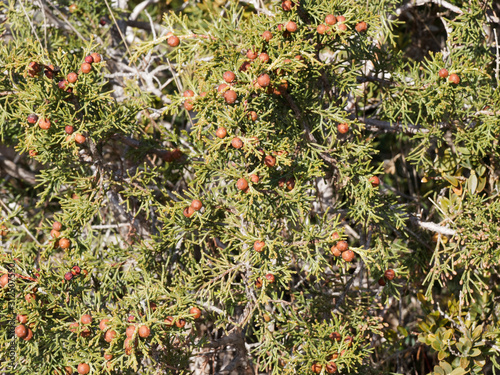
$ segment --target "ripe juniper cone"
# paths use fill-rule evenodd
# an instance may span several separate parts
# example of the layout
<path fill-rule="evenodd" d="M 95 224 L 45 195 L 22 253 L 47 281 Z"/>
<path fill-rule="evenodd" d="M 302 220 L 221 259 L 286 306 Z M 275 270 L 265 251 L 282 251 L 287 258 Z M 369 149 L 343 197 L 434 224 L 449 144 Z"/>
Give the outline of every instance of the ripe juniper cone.
<path fill-rule="evenodd" d="M 176 36 L 170 36 L 167 41 L 168 45 L 172 47 L 177 47 L 180 43 L 180 39 Z"/>
<path fill-rule="evenodd" d="M 237 186 L 238 189 L 243 191 L 247 189 L 248 189 L 248 183 L 244 178 L 240 178 L 237 182 L 236 186 Z"/>
<path fill-rule="evenodd" d="M 254 242 L 254 250 L 258 252 L 261 252 L 265 246 L 265 242 L 259 240 Z"/>
<path fill-rule="evenodd" d="M 70 83 L 75 83 L 77 81 L 78 77 L 78 75 L 76 73 L 72 72 L 67 75 L 67 81 Z"/>
<path fill-rule="evenodd" d="M 243 143 L 241 139 L 237 137 L 235 137 L 231 142 L 232 147 L 239 149 L 243 147 Z"/>
<path fill-rule="evenodd" d="M 342 253 L 336 246 L 332 246 L 331 249 L 332 254 L 337 257 L 341 256 L 342 254 Z"/>
<path fill-rule="evenodd" d="M 31 124 L 35 124 L 38 120 L 38 116 L 34 114 L 31 114 L 27 116 L 27 122 Z"/>
<path fill-rule="evenodd" d="M 262 35 L 263 39 L 267 42 L 268 42 L 272 39 L 273 35 L 272 35 L 271 31 L 265 31 Z"/>
<path fill-rule="evenodd" d="M 335 25 L 337 23 L 337 19 L 334 15 L 330 14 L 325 17 L 325 23 L 328 25 Z M 339 22 L 341 22 L 340 20 Z"/>
<path fill-rule="evenodd" d="M 259 55 L 260 62 L 261 61 L 263 63 L 268 63 L 270 59 L 269 55 L 266 53 L 264 52 Z"/>
<path fill-rule="evenodd" d="M 195 211 L 199 211 L 203 206 L 202 202 L 199 200 L 196 199 L 192 201 L 191 206 Z"/>
<path fill-rule="evenodd" d="M 369 180 L 372 186 L 375 187 L 379 186 L 380 185 L 380 181 L 378 177 L 376 176 L 371 176 Z"/>
<path fill-rule="evenodd" d="M 458 84 L 460 83 L 460 79 L 458 75 L 454 73 L 453 73 L 451 74 L 450 74 L 448 79 L 449 79 L 450 82 L 454 84 Z"/>
<path fill-rule="evenodd" d="M 348 250 L 344 252 L 342 252 L 342 257 L 344 261 L 349 262 L 353 261 L 355 257 L 355 255 L 353 251 L 352 250 Z"/>
<path fill-rule="evenodd" d="M 230 71 L 226 71 L 223 76 L 224 80 L 228 83 L 232 83 L 235 79 L 236 78 L 234 73 Z"/>
<path fill-rule="evenodd" d="M 227 133 L 226 129 L 222 127 L 219 127 L 216 132 L 216 135 L 217 137 L 222 139 L 226 137 Z"/>
<path fill-rule="evenodd" d="M 139 327 L 138 333 L 141 338 L 145 338 L 149 337 L 151 332 L 149 327 L 146 326 L 146 325 L 142 325 L 144 326 Z"/>
<path fill-rule="evenodd" d="M 285 11 L 289 11 L 291 10 L 293 5 L 292 1 L 288 0 L 286 0 L 282 2 L 282 9 Z"/>
<path fill-rule="evenodd" d="M 340 134 L 344 134 L 348 133 L 349 129 L 349 125 L 346 123 L 342 123 L 338 125 L 338 131 Z"/>
<path fill-rule="evenodd" d="M 81 66 L 81 71 L 86 74 L 90 73 L 90 72 L 92 69 L 91 65 L 88 63 L 83 63 Z"/>
<path fill-rule="evenodd" d="M 384 276 L 386 279 L 390 281 L 394 279 L 395 275 L 395 271 L 391 269 L 389 269 L 385 271 Z"/>
<path fill-rule="evenodd" d="M 328 29 L 326 25 L 322 24 L 321 24 L 317 26 L 317 30 L 318 34 L 321 34 L 322 35 L 326 33 Z"/>
<path fill-rule="evenodd" d="M 189 218 L 193 215 L 195 211 L 193 207 L 191 206 L 184 208 L 183 215 L 188 218 Z"/>
<path fill-rule="evenodd" d="M 270 85 L 271 79 L 270 81 L 270 76 L 267 74 L 263 74 L 258 77 L 257 82 L 261 87 L 267 87 Z"/>
<path fill-rule="evenodd" d="M 440 69 L 438 73 L 441 78 L 447 78 L 448 76 L 448 70 L 444 68 Z"/>
<path fill-rule="evenodd" d="M 102 59 L 100 54 L 94 52 L 92 53 L 91 54 L 92 59 L 93 57 L 93 62 L 96 63 L 100 63 Z"/>
<path fill-rule="evenodd" d="M 190 313 L 193 317 L 193 319 L 199 319 L 201 316 L 201 311 L 200 309 L 196 307 L 192 307 L 190 310 Z"/>

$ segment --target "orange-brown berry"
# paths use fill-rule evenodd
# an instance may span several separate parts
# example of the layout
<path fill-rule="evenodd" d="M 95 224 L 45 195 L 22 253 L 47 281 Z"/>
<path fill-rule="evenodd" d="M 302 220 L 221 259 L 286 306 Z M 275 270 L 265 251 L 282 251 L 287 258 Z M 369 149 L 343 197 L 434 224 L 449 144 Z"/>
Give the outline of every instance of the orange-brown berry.
<path fill-rule="evenodd" d="M 145 325 L 143 325 L 139 327 L 138 333 L 141 338 L 145 338 L 149 337 L 151 330 L 150 332 L 150 328 Z"/>
<path fill-rule="evenodd" d="M 194 214 L 195 210 L 194 211 L 193 207 L 189 206 L 190 207 L 186 207 L 183 211 L 183 215 L 187 218 L 189 218 Z"/>
<path fill-rule="evenodd" d="M 337 243 L 336 246 L 337 247 L 339 251 L 343 252 L 347 251 L 349 247 L 347 242 L 342 240 Z"/>
<path fill-rule="evenodd" d="M 384 276 L 386 279 L 390 281 L 394 279 L 395 277 L 395 271 L 391 269 L 389 269 L 385 271 Z"/>
<path fill-rule="evenodd" d="M 85 314 L 81 316 L 81 323 L 84 324 L 90 324 L 92 323 L 92 319 L 91 315 L 87 314 Z"/>
<path fill-rule="evenodd" d="M 70 83 L 75 83 L 77 81 L 78 77 L 77 73 L 71 72 L 67 75 L 67 81 Z"/>
<path fill-rule="evenodd" d="M 91 65 L 88 63 L 84 63 L 81 65 L 81 69 L 82 73 L 86 74 L 90 73 L 90 72 L 92 69 Z"/>
<path fill-rule="evenodd" d="M 344 252 L 343 251 L 342 256 L 343 260 L 347 262 L 351 262 L 354 259 L 355 255 L 353 251 L 352 250 L 348 250 Z"/>
<path fill-rule="evenodd" d="M 271 155 L 266 155 L 264 158 L 264 164 L 269 167 L 274 167 L 276 163 L 276 158 Z"/>
<path fill-rule="evenodd" d="M 293 5 L 292 1 L 288 0 L 284 0 L 282 3 L 282 9 L 285 11 L 289 11 L 291 10 Z"/>
<path fill-rule="evenodd" d="M 238 189 L 243 191 L 247 189 L 248 189 L 248 183 L 245 178 L 241 178 L 237 181 L 236 185 Z"/>
<path fill-rule="evenodd" d="M 44 130 L 48 130 L 50 128 L 51 124 L 50 120 L 46 118 L 42 119 L 41 118 L 38 124 L 40 128 Z"/>
<path fill-rule="evenodd" d="M 266 31 L 262 34 L 262 38 L 267 42 L 268 42 L 272 39 L 273 35 L 272 34 L 270 31 Z"/>
<path fill-rule="evenodd" d="M 256 59 L 258 57 L 258 53 L 254 50 L 248 50 L 246 55 L 247 57 L 248 58 L 252 60 Z"/>
<path fill-rule="evenodd" d="M 328 25 L 335 25 L 337 23 L 337 19 L 334 15 L 330 14 L 325 17 L 325 23 Z"/>
<path fill-rule="evenodd" d="M 223 127 L 219 127 L 216 132 L 216 136 L 221 139 L 225 138 L 227 134 L 227 132 L 225 128 Z"/>
<path fill-rule="evenodd" d="M 236 92 L 232 90 L 229 90 L 224 93 L 224 98 L 226 102 L 226 103 L 231 104 L 235 103 L 235 102 L 237 98 L 237 94 Z"/>
<path fill-rule="evenodd" d="M 297 31 L 298 27 L 296 23 L 292 21 L 289 21 L 286 25 L 286 30 L 292 33 Z"/>
<path fill-rule="evenodd" d="M 335 245 L 331 247 L 331 251 L 333 255 L 337 257 L 341 255 L 342 253 Z"/>
<path fill-rule="evenodd" d="M 371 177 L 370 177 L 369 181 L 373 187 L 378 187 L 380 185 L 380 181 L 378 177 L 377 176 L 373 176 Z"/>
<path fill-rule="evenodd" d="M 346 134 L 349 130 L 349 125 L 346 123 L 340 123 L 342 124 L 338 124 L 337 129 L 338 127 L 338 132 L 341 134 Z"/>
<path fill-rule="evenodd" d="M 460 83 L 460 79 L 458 75 L 454 73 L 453 73 L 451 74 L 450 74 L 449 78 L 448 78 L 450 82 L 454 84 L 458 84 Z"/>
<path fill-rule="evenodd" d="M 258 240 L 256 241 L 255 241 L 253 246 L 255 251 L 258 252 L 262 252 L 262 251 L 265 246 L 265 242 L 263 241 Z"/>
<path fill-rule="evenodd" d="M 266 63 L 269 62 L 270 58 L 268 54 L 264 52 L 262 52 L 259 56 L 259 58 L 262 63 Z"/>
<path fill-rule="evenodd" d="M 65 238 L 61 238 L 59 241 L 59 246 L 63 249 L 68 249 L 70 247 L 71 243 L 69 239 Z"/>
<path fill-rule="evenodd" d="M 81 144 L 85 143 L 86 139 L 87 138 L 83 135 L 79 133 L 75 134 L 75 142 L 79 144 Z"/>
<path fill-rule="evenodd" d="M 318 34 L 322 34 L 321 35 L 325 34 L 328 29 L 326 25 L 322 24 L 321 24 L 317 26 L 317 30 Z"/>
<path fill-rule="evenodd" d="M 223 75 L 223 79 L 228 83 L 232 83 L 235 79 L 236 77 L 234 73 L 230 71 L 226 71 Z"/>
<path fill-rule="evenodd" d="M 257 83 L 262 87 L 267 87 L 270 85 L 271 79 L 270 81 L 270 76 L 267 74 L 261 74 L 257 79 Z"/>
<path fill-rule="evenodd" d="M 196 199 L 195 199 L 191 202 L 191 206 L 195 211 L 199 211 L 203 206 L 202 202 L 200 200 Z"/>
<path fill-rule="evenodd" d="M 438 75 L 442 78 L 447 78 L 448 76 L 448 70 L 444 68 L 443 68 L 439 70 Z"/>
<path fill-rule="evenodd" d="M 367 23 L 363 21 L 361 22 L 360 22 L 355 26 L 355 30 L 360 33 L 363 32 L 365 32 L 367 29 Z"/>
<path fill-rule="evenodd" d="M 193 319 L 199 319 L 201 316 L 201 311 L 200 309 L 196 307 L 192 307 L 190 310 L 190 313 L 193 317 Z"/>
<path fill-rule="evenodd" d="M 94 63 L 98 63 L 101 62 L 101 56 L 100 54 L 93 52 L 95 53 L 91 53 L 91 55 L 93 59 Z"/>
<path fill-rule="evenodd" d="M 243 143 L 241 139 L 237 137 L 236 137 L 232 139 L 231 144 L 233 148 L 239 149 L 243 147 Z"/>
<path fill-rule="evenodd" d="M 27 327 L 22 324 L 17 326 L 16 325 L 15 331 L 15 335 L 20 338 L 24 338 L 27 336 L 28 332 Z"/>
<path fill-rule="evenodd" d="M 108 330 L 107 330 L 104 336 L 105 341 L 109 343 L 116 337 L 117 337 L 117 332 L 111 329 L 110 329 Z"/>
<path fill-rule="evenodd" d="M 177 47 L 180 43 L 180 39 L 176 36 L 172 35 L 167 40 L 167 44 L 172 47 Z"/>
<path fill-rule="evenodd" d="M 105 331 L 109 328 L 108 323 L 109 323 L 109 319 L 105 318 L 101 320 L 99 324 L 99 328 L 103 331 Z"/>

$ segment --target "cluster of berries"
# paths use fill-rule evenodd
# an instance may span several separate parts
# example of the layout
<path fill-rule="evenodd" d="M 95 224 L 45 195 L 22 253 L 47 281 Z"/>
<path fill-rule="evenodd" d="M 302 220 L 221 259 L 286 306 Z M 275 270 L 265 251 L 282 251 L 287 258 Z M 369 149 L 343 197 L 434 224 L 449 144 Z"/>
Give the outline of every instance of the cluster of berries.
<path fill-rule="evenodd" d="M 66 281 L 69 281 L 81 274 L 82 272 L 81 268 L 78 266 L 76 265 L 72 267 L 71 271 L 65 273 L 64 278 Z M 86 272 L 84 269 L 83 273 L 85 274 Z"/>

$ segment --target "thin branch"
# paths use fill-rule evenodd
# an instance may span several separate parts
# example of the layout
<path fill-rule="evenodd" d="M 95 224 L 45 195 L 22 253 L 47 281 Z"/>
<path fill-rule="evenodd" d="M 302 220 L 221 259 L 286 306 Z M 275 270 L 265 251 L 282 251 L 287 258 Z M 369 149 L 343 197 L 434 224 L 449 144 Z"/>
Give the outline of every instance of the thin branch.
<path fill-rule="evenodd" d="M 262 13 L 268 16 L 274 17 L 275 16 L 274 13 L 273 13 L 264 7 L 264 4 L 260 4 L 259 0 L 239 0 L 240 2 L 250 4 L 256 9 L 258 13 Z"/>
<path fill-rule="evenodd" d="M 129 17 L 129 20 L 134 21 L 138 18 L 139 14 L 144 10 L 151 4 L 155 4 L 159 2 L 159 0 L 144 0 L 135 7 L 131 13 Z"/>
<path fill-rule="evenodd" d="M 432 222 L 423 222 L 418 219 L 418 218 L 412 216 L 411 215 L 410 220 L 414 223 L 425 229 L 444 235 L 453 236 L 456 234 L 456 231 L 450 228 L 444 227 Z"/>
<path fill-rule="evenodd" d="M 19 2 L 26 17 L 33 33 L 38 41 L 41 47 L 42 53 L 44 50 L 43 45 L 41 41 L 36 32 L 34 25 L 28 15 L 23 3 L 23 0 L 20 0 Z"/>
<path fill-rule="evenodd" d="M 369 130 L 376 130 L 383 129 L 392 132 L 403 132 L 408 134 L 427 133 L 430 131 L 419 125 L 409 124 L 403 125 L 399 123 L 395 124 L 392 124 L 389 122 L 368 118 L 365 119 L 359 118 L 358 121 L 363 123 L 368 126 L 366 128 Z"/>
<path fill-rule="evenodd" d="M 291 96 L 285 91 L 283 95 L 292 109 L 298 121 L 300 121 L 305 132 L 305 137 L 307 141 L 314 144 L 318 143 L 311 131 L 307 119 L 303 115 L 303 114 Z M 324 160 L 328 164 L 333 167 L 336 168 L 335 166 L 337 162 L 336 160 L 325 153 L 319 152 L 320 158 Z"/>
<path fill-rule="evenodd" d="M 69 21 L 64 15 L 50 0 L 44 0 L 40 3 L 44 4 L 42 3 L 45 1 L 49 4 L 56 10 L 58 14 L 75 34 L 81 39 L 84 41 L 87 41 L 79 32 Z M 51 10 L 47 7 L 44 8 L 50 13 L 55 20 L 56 18 L 53 14 Z"/>
<path fill-rule="evenodd" d="M 500 61 L 499 42 L 497 33 L 496 28 L 493 28 L 494 37 L 495 37 L 496 56 L 496 60 L 495 77 L 497 81 L 497 83 L 499 82 L 500 68 Z"/>
<path fill-rule="evenodd" d="M 407 11 L 412 8 L 424 5 L 431 3 L 441 6 L 455 13 L 459 14 L 463 14 L 463 11 L 459 7 L 455 6 L 448 2 L 444 0 L 413 0 L 399 7 L 395 11 L 396 15 L 399 16 Z"/>
<path fill-rule="evenodd" d="M 16 215 L 14 218 L 25 232 L 29 235 L 39 247 L 42 247 L 42 245 L 36 238 L 22 222 Z M 10 216 L 11 214 L 12 216 L 12 212 L 5 203 L 1 200 L 0 199 L 0 203 Z"/>
<path fill-rule="evenodd" d="M 0 164 L 3 168 L 7 174 L 13 177 L 24 181 L 32 185 L 34 185 L 36 182 L 35 174 L 23 168 L 16 163 L 4 157 L 0 151 Z"/>

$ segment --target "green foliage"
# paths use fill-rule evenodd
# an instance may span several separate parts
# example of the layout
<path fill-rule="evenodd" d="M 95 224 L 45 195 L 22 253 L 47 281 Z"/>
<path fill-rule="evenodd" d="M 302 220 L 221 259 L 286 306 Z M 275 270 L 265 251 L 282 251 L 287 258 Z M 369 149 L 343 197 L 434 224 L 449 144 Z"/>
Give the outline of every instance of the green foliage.
<path fill-rule="evenodd" d="M 484 32 L 499 26 L 490 20 L 496 5 L 476 2 L 414 5 L 387 0 L 368 1 L 304 0 L 287 11 L 287 3 L 225 0 L 148 2 L 130 1 L 126 10 L 111 2 L 11 1 L 1 5 L 0 86 L 0 210 L 1 262 L 0 369 L 21 374 L 74 373 L 80 364 L 89 364 L 91 374 L 236 374 L 304 374 L 319 373 L 363 374 L 412 373 L 450 374 L 483 373 L 499 367 L 500 337 L 497 301 L 500 230 L 499 133 L 498 48 Z M 438 18 L 444 28 L 435 35 L 444 41 L 438 50 L 420 50 L 421 60 L 412 51 L 420 23 Z M 25 316 L 33 337 L 28 340 L 12 336 L 17 314 Z M 89 73 L 82 72 L 85 57 L 98 52 L 102 60 L 93 62 Z M 345 16 L 319 33 L 327 15 Z M 64 82 L 70 72 L 79 73 L 75 83 Z M 152 330 L 148 337 L 138 337 L 142 325 Z M 80 321 L 83 313 L 93 316 L 90 325 Z M 224 72 L 233 72 L 236 79 L 224 79 Z M 267 30 L 273 34 L 268 42 L 261 35 Z M 38 115 L 34 124 L 27 121 L 30 114 Z M 449 76 L 441 78 L 440 69 L 447 68 Z M 181 42 L 172 48 L 172 35 Z M 193 306 L 203 311 L 197 318 Z"/>

